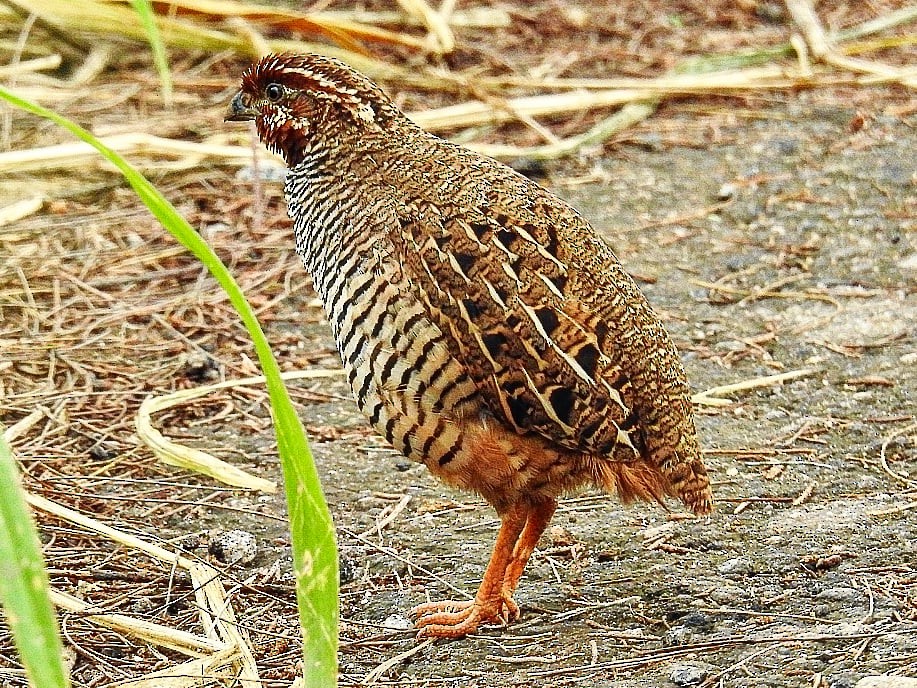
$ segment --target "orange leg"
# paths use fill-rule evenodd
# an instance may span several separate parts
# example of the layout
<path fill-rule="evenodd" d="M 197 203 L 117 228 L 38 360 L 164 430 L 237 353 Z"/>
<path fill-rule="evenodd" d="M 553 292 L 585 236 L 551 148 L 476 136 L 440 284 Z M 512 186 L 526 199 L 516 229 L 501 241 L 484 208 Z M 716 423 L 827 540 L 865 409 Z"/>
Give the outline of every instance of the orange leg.
<path fill-rule="evenodd" d="M 514 558 L 516 545 L 528 520 L 531 507 L 525 504 L 516 504 L 501 515 L 502 522 L 490 560 L 479 588 L 473 601 L 446 601 L 423 604 L 413 608 L 410 613 L 417 618 L 415 624 L 420 630 L 417 637 L 432 637 L 459 638 L 474 632 L 480 624 L 490 622 L 505 622 L 503 589 L 508 566 Z M 518 607 L 510 606 L 511 614 L 513 608 L 518 616 Z"/>
<path fill-rule="evenodd" d="M 519 617 L 519 608 L 512 597 L 521 576 L 534 549 L 556 510 L 557 506 L 556 500 L 550 499 L 534 505 L 528 514 L 524 529 L 514 547 L 511 559 L 504 574 L 502 586 L 502 597 L 508 611 L 508 620 L 514 620 Z"/>

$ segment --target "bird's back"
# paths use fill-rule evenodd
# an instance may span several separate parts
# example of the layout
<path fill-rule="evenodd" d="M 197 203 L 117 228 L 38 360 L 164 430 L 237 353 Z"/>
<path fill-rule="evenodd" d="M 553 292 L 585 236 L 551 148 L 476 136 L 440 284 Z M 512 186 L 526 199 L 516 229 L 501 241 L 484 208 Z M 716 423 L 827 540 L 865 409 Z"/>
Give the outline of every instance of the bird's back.
<path fill-rule="evenodd" d="M 709 489 L 693 481 L 703 471 L 683 368 L 671 340 L 636 285 L 592 227 L 567 204 L 511 169 L 403 123 L 396 133 L 364 140 L 355 151 L 338 151 L 317 170 L 293 169 L 287 195 L 296 224 L 298 245 L 319 287 L 359 404 L 382 434 L 413 459 L 439 462 L 461 443 L 453 421 L 442 423 L 436 418 L 485 414 L 515 433 L 536 435 L 563 450 L 613 462 L 648 461 L 673 478 L 663 489 L 696 502 L 709 505 Z"/>

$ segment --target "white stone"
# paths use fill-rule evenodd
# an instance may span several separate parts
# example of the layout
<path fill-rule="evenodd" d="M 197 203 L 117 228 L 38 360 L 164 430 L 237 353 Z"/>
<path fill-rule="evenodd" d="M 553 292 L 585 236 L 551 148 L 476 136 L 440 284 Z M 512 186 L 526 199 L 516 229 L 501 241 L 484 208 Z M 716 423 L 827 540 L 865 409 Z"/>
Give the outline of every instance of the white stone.
<path fill-rule="evenodd" d="M 855 688 L 917 688 L 917 678 L 912 678 L 901 676 L 878 675 L 864 677 L 856 684 Z"/>

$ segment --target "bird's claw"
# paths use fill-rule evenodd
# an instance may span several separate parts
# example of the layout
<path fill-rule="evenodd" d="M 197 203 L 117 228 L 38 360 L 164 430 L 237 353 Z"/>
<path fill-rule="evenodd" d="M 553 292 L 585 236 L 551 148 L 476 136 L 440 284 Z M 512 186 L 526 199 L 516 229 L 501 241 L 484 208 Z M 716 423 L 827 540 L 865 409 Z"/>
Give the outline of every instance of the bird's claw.
<path fill-rule="evenodd" d="M 420 629 L 417 638 L 459 638 L 475 632 L 482 623 L 496 623 L 504 626 L 519 618 L 519 608 L 510 595 L 504 593 L 500 597 L 488 602 L 447 600 L 417 605 L 408 612 L 415 620 L 415 626 Z"/>
<path fill-rule="evenodd" d="M 505 590 L 502 593 L 502 601 L 505 608 L 505 615 L 507 623 L 515 621 L 519 619 L 521 614 L 519 605 L 515 601 L 509 591 Z"/>

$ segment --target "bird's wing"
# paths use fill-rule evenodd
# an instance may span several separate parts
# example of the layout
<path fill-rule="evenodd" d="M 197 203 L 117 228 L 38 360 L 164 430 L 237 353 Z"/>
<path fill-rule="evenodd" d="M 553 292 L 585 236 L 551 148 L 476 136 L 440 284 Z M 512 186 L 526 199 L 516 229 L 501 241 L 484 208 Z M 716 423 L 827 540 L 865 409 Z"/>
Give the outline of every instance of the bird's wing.
<path fill-rule="evenodd" d="M 649 317 L 641 309 L 648 306 L 607 245 L 573 209 L 522 177 L 510 180 L 519 190 L 479 186 L 473 204 L 467 195 L 438 202 L 416 201 L 401 215 L 391 241 L 400 248 L 403 270 L 496 417 L 521 432 L 536 432 L 571 450 L 609 456 L 617 446 L 643 454 L 643 439 L 633 397 L 631 361 L 625 352 L 641 345 L 642 330 L 634 320 Z"/>

